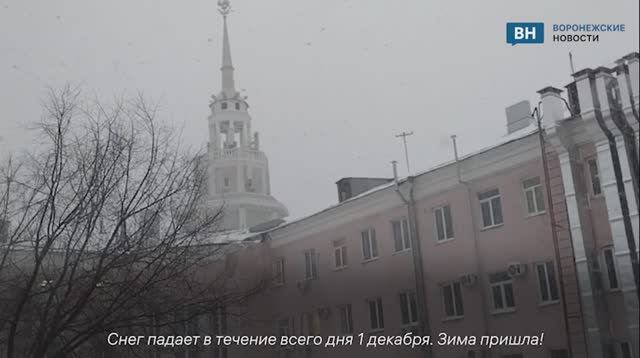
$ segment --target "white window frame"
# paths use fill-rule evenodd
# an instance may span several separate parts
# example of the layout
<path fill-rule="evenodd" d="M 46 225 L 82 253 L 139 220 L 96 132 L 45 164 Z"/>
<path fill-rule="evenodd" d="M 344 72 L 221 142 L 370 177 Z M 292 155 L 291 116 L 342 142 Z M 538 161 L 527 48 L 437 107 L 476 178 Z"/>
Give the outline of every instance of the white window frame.
<path fill-rule="evenodd" d="M 401 323 L 403 327 L 414 326 L 418 324 L 417 299 L 415 291 L 408 290 L 404 290 L 399 293 L 400 307 L 401 317 Z M 406 323 L 402 315 L 403 307 L 406 309 L 408 321 Z M 415 303 L 413 309 L 411 303 L 411 299 L 412 297 Z"/>
<path fill-rule="evenodd" d="M 443 312 L 446 319 L 455 319 L 464 317 L 464 300 L 462 296 L 462 284 L 458 281 L 452 281 L 441 285 L 441 293 L 443 301 Z M 450 287 L 451 293 L 451 306 L 453 310 L 453 315 L 449 315 L 447 311 L 447 298 L 445 294 L 445 289 Z M 459 297 L 457 297 L 456 292 L 456 287 L 459 294 Z"/>
<path fill-rule="evenodd" d="M 616 291 L 620 290 L 620 282 L 619 271 L 617 263 L 615 252 L 613 245 L 609 245 L 602 248 L 600 257 L 601 263 L 601 272 L 603 276 L 603 279 L 606 284 L 606 289 L 609 291 Z M 609 276 L 609 269 L 612 268 L 615 279 L 616 283 L 615 287 L 612 286 L 611 278 Z M 607 263 L 607 252 L 611 252 L 612 267 Z"/>
<path fill-rule="evenodd" d="M 516 310 L 515 289 L 513 285 L 513 280 L 510 278 L 505 280 L 490 283 L 490 295 L 492 302 L 492 309 L 494 313 L 512 312 Z M 501 297 L 502 307 L 497 307 L 494 295 L 494 290 L 497 286 L 500 290 Z M 508 306 L 507 301 L 506 286 L 510 284 L 513 298 L 513 306 Z"/>
<path fill-rule="evenodd" d="M 337 305 L 338 315 L 338 329 L 339 333 L 344 335 L 351 334 L 354 332 L 353 326 L 352 305 L 350 304 Z"/>
<path fill-rule="evenodd" d="M 600 169 L 599 164 L 596 157 L 590 157 L 585 160 L 586 164 L 587 175 L 589 179 L 589 190 L 590 194 L 594 197 L 598 197 L 603 194 L 602 189 L 602 185 Z M 595 189 L 594 184 L 595 183 L 594 178 L 597 179 L 597 184 L 599 192 L 597 194 Z M 595 164 L 594 166 L 596 173 L 593 173 L 591 163 Z"/>
<path fill-rule="evenodd" d="M 392 220 L 391 223 L 392 234 L 394 246 L 394 251 L 399 252 L 406 251 L 411 249 L 411 240 L 409 224 L 407 218 L 403 217 L 396 220 Z M 395 228 L 398 224 L 400 237 L 396 237 L 396 232 Z M 398 247 L 398 243 L 401 245 Z"/>
<path fill-rule="evenodd" d="M 556 268 L 553 261 L 546 261 L 542 262 L 535 263 L 535 268 L 538 285 L 539 299 L 542 304 L 554 303 L 559 302 L 560 289 L 559 286 L 556 273 Z M 548 297 L 545 299 L 543 296 L 543 291 L 541 279 L 545 280 L 544 281 L 545 287 Z M 555 291 L 556 297 L 554 298 L 552 294 L 552 289 L 551 276 L 555 284 Z M 540 272 L 539 267 L 542 267 L 544 270 L 544 277 L 540 278 Z M 552 276 L 549 271 L 550 266 L 553 270 Z"/>
<path fill-rule="evenodd" d="M 272 264 L 272 272 L 273 276 L 272 280 L 274 286 L 280 286 L 284 285 L 286 281 L 285 272 L 285 261 L 284 257 L 276 258 Z"/>
<path fill-rule="evenodd" d="M 334 267 L 336 270 L 343 269 L 348 267 L 348 258 L 347 253 L 348 253 L 346 244 L 341 244 L 343 245 L 335 246 L 334 249 Z"/>
<path fill-rule="evenodd" d="M 540 215 L 546 213 L 546 205 L 544 197 L 544 192 L 542 184 L 540 177 L 534 177 L 523 180 L 522 183 L 523 191 L 525 200 L 525 204 L 528 216 L 533 216 Z M 537 179 L 537 184 L 532 184 L 528 185 L 527 181 L 532 181 Z M 532 206 L 533 211 L 529 210 Z M 531 197 L 528 197 L 530 193 Z"/>
<path fill-rule="evenodd" d="M 369 322 L 370 332 L 384 331 L 384 310 L 382 301 L 382 297 L 375 297 L 367 300 L 367 309 L 369 313 Z M 374 307 L 375 317 L 372 316 L 372 304 Z"/>
<path fill-rule="evenodd" d="M 374 228 L 368 228 L 368 229 L 361 231 L 362 251 L 363 255 L 363 259 L 365 262 L 368 261 L 376 260 L 379 256 L 378 248 L 377 243 L 376 233 Z M 369 258 L 367 256 L 365 248 L 369 249 Z"/>
<path fill-rule="evenodd" d="M 315 249 L 309 249 L 304 251 L 305 280 L 312 280 L 318 278 L 318 255 Z"/>
<path fill-rule="evenodd" d="M 449 241 L 454 239 L 454 232 L 452 219 L 451 209 L 450 205 L 446 204 L 447 205 L 442 205 L 433 209 L 434 221 L 434 235 L 438 243 Z M 443 237 L 441 238 L 438 231 L 438 221 L 439 217 L 442 221 L 442 225 Z M 449 219 L 452 222 L 448 222 L 447 215 L 445 215 L 445 208 L 448 208 L 449 214 Z M 448 229 L 449 225 L 452 228 L 450 233 Z"/>
<path fill-rule="evenodd" d="M 501 195 L 499 189 L 495 188 L 497 189 L 492 189 L 483 191 L 478 194 L 480 207 L 480 218 L 484 229 L 488 229 L 504 225 L 504 214 L 501 201 Z M 489 210 L 491 221 L 490 225 L 486 225 L 484 221 L 483 210 L 483 205 L 489 205 Z M 501 221 L 499 222 L 496 221 L 495 209 L 495 205 L 494 200 L 497 200 L 500 204 L 500 213 Z M 485 198 L 480 199 L 480 197 L 493 191 L 496 191 L 496 194 Z"/>

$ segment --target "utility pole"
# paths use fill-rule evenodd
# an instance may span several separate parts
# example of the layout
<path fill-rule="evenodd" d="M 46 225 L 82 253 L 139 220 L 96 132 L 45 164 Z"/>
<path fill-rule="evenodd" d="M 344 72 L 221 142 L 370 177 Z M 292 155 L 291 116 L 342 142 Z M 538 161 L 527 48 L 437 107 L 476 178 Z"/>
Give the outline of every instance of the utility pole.
<path fill-rule="evenodd" d="M 411 173 L 409 160 L 407 142 L 407 137 L 413 135 L 413 132 L 404 132 L 404 131 L 394 137 L 398 138 L 402 138 L 404 146 L 407 169 L 407 170 L 409 174 Z"/>

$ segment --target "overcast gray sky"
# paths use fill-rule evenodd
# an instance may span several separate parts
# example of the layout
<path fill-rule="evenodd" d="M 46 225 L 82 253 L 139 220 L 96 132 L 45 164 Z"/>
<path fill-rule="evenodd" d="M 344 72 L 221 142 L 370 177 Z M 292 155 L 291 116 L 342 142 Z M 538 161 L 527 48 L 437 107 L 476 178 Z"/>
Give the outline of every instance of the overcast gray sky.
<path fill-rule="evenodd" d="M 254 129 L 260 131 L 263 147 L 270 159 L 272 193 L 290 209 L 292 218 L 312 213 L 338 201 L 334 182 L 344 176 L 391 176 L 389 160 L 403 160 L 402 144 L 393 135 L 404 130 L 416 133 L 408 140 L 413 170 L 418 171 L 452 158 L 448 135 L 457 133 L 462 154 L 489 145 L 505 133 L 504 108 L 522 99 L 537 100 L 535 91 L 547 85 L 563 86 L 571 80 L 567 53 L 572 50 L 577 69 L 607 64 L 638 48 L 638 0 L 450 1 L 405 0 L 231 0 L 234 10 L 229 19 L 231 44 L 238 88 L 247 90 Z M 157 0 L 0 0 L 0 153 L 29 146 L 29 137 L 23 129 L 39 118 L 46 86 L 60 86 L 66 82 L 80 83 L 84 89 L 105 97 L 139 90 L 162 105 L 164 118 L 184 128 L 185 137 L 191 142 L 206 145 L 209 96 L 220 90 L 221 35 L 222 21 L 216 10 L 216 0 L 165 1 Z M 598 43 L 568 44 L 551 42 L 549 26 L 554 23 L 624 23 L 628 30 L 623 33 L 603 33 Z M 505 23 L 509 21 L 546 22 L 546 44 L 510 46 L 505 43 Z"/>

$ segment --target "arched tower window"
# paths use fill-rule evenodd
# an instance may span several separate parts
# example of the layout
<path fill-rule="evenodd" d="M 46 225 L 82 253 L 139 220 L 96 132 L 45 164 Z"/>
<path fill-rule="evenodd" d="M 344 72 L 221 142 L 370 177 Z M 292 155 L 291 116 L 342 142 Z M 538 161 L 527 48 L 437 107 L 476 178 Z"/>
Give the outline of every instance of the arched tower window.
<path fill-rule="evenodd" d="M 222 110 L 226 110 L 228 107 L 228 103 L 226 102 L 222 102 L 221 104 L 221 108 Z"/>
<path fill-rule="evenodd" d="M 236 102 L 235 104 L 235 108 L 236 110 L 240 110 L 240 103 Z"/>

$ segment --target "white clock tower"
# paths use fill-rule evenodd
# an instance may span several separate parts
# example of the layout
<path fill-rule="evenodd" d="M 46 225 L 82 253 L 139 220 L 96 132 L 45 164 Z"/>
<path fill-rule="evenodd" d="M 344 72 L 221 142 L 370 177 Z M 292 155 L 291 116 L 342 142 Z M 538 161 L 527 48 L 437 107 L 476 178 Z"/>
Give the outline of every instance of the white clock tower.
<path fill-rule="evenodd" d="M 271 195 L 268 163 L 267 156 L 261 151 L 258 134 L 251 131 L 251 118 L 248 112 L 247 97 L 236 91 L 234 83 L 234 68 L 232 63 L 227 25 L 227 17 L 230 11 L 229 0 L 218 0 L 219 11 L 223 17 L 223 49 L 221 73 L 222 77 L 222 89 L 220 93 L 212 96 L 210 104 L 211 113 L 208 118 L 210 139 L 208 151 L 209 159 L 209 186 L 210 204 L 214 207 L 222 207 L 224 212 L 222 227 L 227 230 L 249 228 L 256 225 L 288 216 L 288 209 Z"/>

